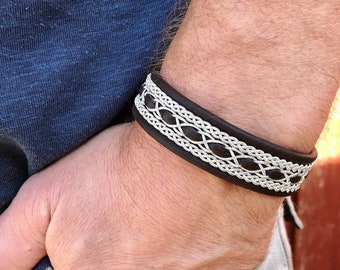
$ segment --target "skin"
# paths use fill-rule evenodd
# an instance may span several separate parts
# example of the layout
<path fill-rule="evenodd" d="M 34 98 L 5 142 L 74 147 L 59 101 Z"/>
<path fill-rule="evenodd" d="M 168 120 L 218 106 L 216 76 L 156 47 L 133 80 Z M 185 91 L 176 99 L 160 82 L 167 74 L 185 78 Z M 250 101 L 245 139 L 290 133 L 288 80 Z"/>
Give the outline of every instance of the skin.
<path fill-rule="evenodd" d="M 220 180 L 183 160 L 160 145 L 135 123 L 108 128 L 75 151 L 29 179 L 23 186 L 11 205 L 0 217 L 0 252 L 0 269 L 30 269 L 47 253 L 56 269 L 254 269 L 266 255 L 278 209 L 283 199 L 255 193 Z M 331 104 L 338 88 L 339 74 L 340 37 L 336 34 L 339 24 L 340 1 L 254 1 L 231 1 L 193 0 L 190 5 L 188 12 L 165 57 L 160 73 L 171 85 L 195 102 L 228 121 L 251 133 L 284 147 L 304 153 L 311 151 L 326 121 Z"/>

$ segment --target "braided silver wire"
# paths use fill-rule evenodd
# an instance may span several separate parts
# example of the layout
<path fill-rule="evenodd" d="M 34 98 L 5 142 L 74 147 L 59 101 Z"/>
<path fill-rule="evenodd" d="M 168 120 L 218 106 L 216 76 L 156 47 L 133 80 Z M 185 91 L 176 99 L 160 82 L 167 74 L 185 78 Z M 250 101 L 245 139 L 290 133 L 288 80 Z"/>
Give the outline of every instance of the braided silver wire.
<path fill-rule="evenodd" d="M 298 190 L 314 163 L 303 165 L 291 162 L 272 155 L 254 147 L 220 130 L 206 121 L 195 115 L 163 92 L 152 80 L 150 73 L 143 86 L 143 91 L 135 99 L 135 105 L 140 114 L 145 120 L 162 134 L 182 148 L 196 157 L 225 173 L 257 186 L 278 192 L 292 193 Z M 220 157 L 213 152 L 208 145 L 214 143 L 222 144 L 230 153 L 230 157 Z M 191 140 L 184 134 L 183 128 L 191 127 L 198 131 L 202 138 L 202 141 Z M 249 170 L 241 166 L 240 159 L 250 159 L 258 165 L 258 170 Z M 165 110 L 170 112 L 176 124 L 170 124 L 163 120 L 160 112 Z M 279 170 L 283 177 L 280 179 L 272 179 L 266 174 L 272 170 Z M 153 108 L 147 107 L 145 103 L 146 96 L 152 96 L 154 104 Z M 290 180 L 297 177 L 302 177 L 298 182 L 294 183 Z"/>

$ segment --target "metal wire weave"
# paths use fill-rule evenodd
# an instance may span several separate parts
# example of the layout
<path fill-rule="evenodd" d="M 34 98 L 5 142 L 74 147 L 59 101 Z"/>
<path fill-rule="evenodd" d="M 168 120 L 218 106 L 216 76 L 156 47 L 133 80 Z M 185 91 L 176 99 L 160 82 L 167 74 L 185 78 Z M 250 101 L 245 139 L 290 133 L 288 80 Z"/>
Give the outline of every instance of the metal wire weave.
<path fill-rule="evenodd" d="M 195 115 L 166 94 L 154 83 L 149 75 L 143 86 L 143 91 L 135 99 L 135 105 L 140 114 L 145 120 L 162 134 L 191 154 L 212 166 L 229 175 L 237 177 L 240 181 L 244 181 L 260 187 L 279 192 L 291 193 L 297 191 L 306 177 L 314 163 L 304 165 L 291 162 L 272 155 L 254 147 L 220 130 L 206 121 Z M 212 145 L 217 145 L 229 152 L 227 157 L 220 156 L 212 149 Z M 187 132 L 188 128 L 195 131 L 199 136 L 199 140 L 188 137 Z M 255 166 L 248 168 L 242 164 L 242 160 L 250 160 Z M 270 175 L 273 171 L 278 172 L 279 178 L 272 179 Z M 164 114 L 170 116 L 170 121 L 164 118 Z M 147 101 L 151 101 L 152 105 L 147 106 Z"/>

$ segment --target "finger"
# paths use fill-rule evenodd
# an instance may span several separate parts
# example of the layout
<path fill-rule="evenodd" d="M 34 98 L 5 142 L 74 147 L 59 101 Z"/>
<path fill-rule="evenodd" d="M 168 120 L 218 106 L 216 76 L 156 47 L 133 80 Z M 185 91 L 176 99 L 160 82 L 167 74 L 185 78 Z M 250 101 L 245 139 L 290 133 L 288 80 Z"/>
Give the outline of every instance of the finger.
<path fill-rule="evenodd" d="M 48 204 L 48 193 L 46 189 L 47 186 L 41 178 L 31 178 L 24 184 L 15 198 L 9 207 L 0 217 L 0 269 L 9 269 L 13 270 L 26 269 L 32 269 L 46 253 L 45 244 L 45 238 L 50 218 L 50 208 Z"/>

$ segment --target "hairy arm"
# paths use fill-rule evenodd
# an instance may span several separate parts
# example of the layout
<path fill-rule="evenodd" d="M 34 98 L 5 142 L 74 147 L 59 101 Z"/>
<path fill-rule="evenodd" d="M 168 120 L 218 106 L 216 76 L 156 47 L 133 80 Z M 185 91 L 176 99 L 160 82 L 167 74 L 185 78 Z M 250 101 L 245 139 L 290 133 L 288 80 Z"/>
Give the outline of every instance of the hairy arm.
<path fill-rule="evenodd" d="M 339 86 L 340 68 L 340 38 L 337 32 L 340 25 L 339 15 L 340 1 L 221 1 L 197 0 L 192 2 L 185 19 L 166 56 L 161 73 L 168 82 L 191 99 L 217 115 L 243 129 L 279 145 L 301 152 L 308 153 L 314 146 L 328 116 L 329 109 Z"/>
<path fill-rule="evenodd" d="M 283 200 L 255 193 L 221 180 L 188 163 L 167 150 L 146 134 L 137 124 L 133 123 L 106 130 L 69 155 L 27 181 L 9 208 L 0 218 L 0 262 L 0 269 L 30 269 L 45 254 L 49 255 L 55 269 L 252 269 L 263 259 L 267 251 L 278 208 Z M 340 38 L 336 32 L 339 27 L 339 1 L 256 1 L 192 0 L 186 16 L 166 55 L 160 72 L 167 82 L 190 99 L 238 127 L 281 146 L 305 153 L 311 151 L 326 120 L 331 103 L 338 87 L 339 73 Z"/>

